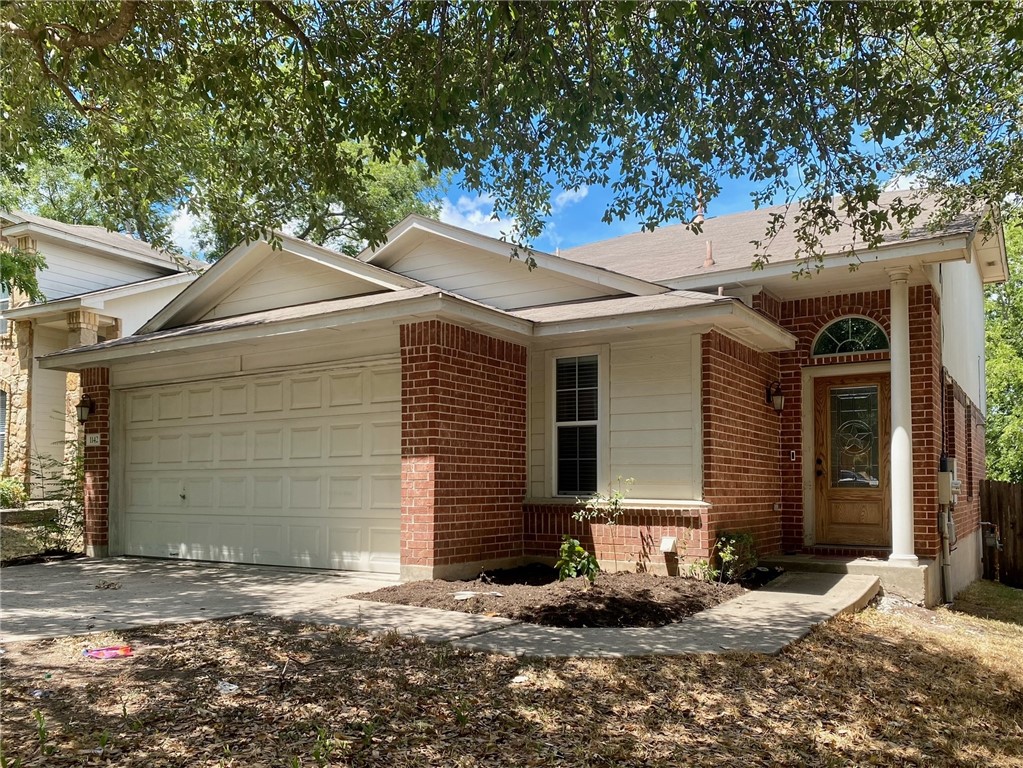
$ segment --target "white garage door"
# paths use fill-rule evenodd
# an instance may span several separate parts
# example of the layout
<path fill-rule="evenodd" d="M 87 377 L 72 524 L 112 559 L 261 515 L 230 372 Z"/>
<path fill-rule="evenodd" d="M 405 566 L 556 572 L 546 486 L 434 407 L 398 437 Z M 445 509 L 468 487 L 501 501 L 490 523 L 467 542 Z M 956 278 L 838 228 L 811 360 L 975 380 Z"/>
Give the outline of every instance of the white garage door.
<path fill-rule="evenodd" d="M 213 381 L 125 391 L 124 499 L 125 551 L 130 555 L 388 572 L 399 570 L 400 502 L 400 374 L 397 364 Z"/>

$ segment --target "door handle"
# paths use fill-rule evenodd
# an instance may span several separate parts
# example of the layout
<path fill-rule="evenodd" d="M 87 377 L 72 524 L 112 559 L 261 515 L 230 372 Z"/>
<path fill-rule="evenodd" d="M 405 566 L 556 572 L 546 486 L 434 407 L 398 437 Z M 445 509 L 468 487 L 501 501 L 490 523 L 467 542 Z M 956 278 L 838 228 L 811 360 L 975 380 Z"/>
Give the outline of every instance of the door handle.
<path fill-rule="evenodd" d="M 823 459 L 819 456 L 816 460 L 816 477 L 823 477 L 824 475 Z"/>

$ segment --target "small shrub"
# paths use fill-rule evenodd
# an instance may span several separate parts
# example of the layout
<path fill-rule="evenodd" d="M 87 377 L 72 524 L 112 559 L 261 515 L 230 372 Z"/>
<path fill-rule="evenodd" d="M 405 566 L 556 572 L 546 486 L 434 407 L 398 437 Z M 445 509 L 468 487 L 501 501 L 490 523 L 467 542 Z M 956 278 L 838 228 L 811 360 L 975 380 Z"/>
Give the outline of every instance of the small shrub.
<path fill-rule="evenodd" d="M 591 585 L 600 571 L 597 559 L 583 547 L 577 539 L 572 538 L 565 534 L 559 552 L 559 559 L 556 564 L 560 581 L 580 576 L 584 576 Z"/>
<path fill-rule="evenodd" d="M 690 578 L 696 579 L 707 582 L 713 582 L 717 580 L 721 572 L 714 567 L 711 563 L 703 559 L 698 559 L 686 567 L 686 575 Z"/>
<path fill-rule="evenodd" d="M 46 548 L 72 552 L 80 551 L 83 544 L 84 518 L 84 457 L 82 448 L 78 441 L 68 441 L 65 461 L 60 461 L 51 457 L 40 457 L 37 473 L 40 486 L 50 489 L 50 496 L 56 503 L 56 513 L 53 519 L 44 526 L 41 537 Z"/>
<path fill-rule="evenodd" d="M 24 506 L 28 499 L 28 494 L 22 482 L 13 477 L 0 478 L 0 508 L 19 508 Z"/>
<path fill-rule="evenodd" d="M 756 555 L 753 536 L 749 533 L 722 533 L 718 538 L 714 548 L 721 567 L 719 578 L 722 582 L 735 583 L 739 581 L 743 575 L 757 566 L 758 560 Z"/>
<path fill-rule="evenodd" d="M 596 520 L 608 526 L 610 530 L 612 549 L 616 572 L 618 568 L 617 548 L 615 528 L 620 518 L 626 513 L 623 504 L 629 493 L 634 482 L 634 478 L 627 478 L 623 481 L 622 477 L 618 476 L 616 489 L 613 484 L 609 484 L 607 493 L 595 492 L 587 499 L 578 499 L 576 504 L 580 507 L 573 513 L 573 518 L 578 521 L 583 522 Z"/>

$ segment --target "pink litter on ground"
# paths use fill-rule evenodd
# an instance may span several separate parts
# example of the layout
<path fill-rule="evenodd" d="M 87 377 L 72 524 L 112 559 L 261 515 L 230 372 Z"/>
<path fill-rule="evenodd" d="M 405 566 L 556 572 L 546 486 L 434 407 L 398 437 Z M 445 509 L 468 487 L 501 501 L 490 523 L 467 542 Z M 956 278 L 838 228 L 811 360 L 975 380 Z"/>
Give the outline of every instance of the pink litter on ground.
<path fill-rule="evenodd" d="M 109 659 L 129 656 L 133 655 L 131 646 L 111 646 L 109 647 L 90 649 L 84 649 L 82 653 L 86 657 L 98 659 Z"/>

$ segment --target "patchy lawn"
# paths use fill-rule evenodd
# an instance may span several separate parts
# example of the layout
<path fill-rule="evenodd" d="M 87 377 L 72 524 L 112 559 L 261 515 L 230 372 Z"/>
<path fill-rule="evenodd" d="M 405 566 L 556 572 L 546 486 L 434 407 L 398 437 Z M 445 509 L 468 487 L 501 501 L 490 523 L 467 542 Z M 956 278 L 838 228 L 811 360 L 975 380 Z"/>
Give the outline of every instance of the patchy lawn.
<path fill-rule="evenodd" d="M 744 593 L 744 589 L 738 585 L 716 584 L 697 580 L 630 572 L 600 573 L 592 586 L 582 577 L 559 582 L 555 570 L 547 566 L 532 565 L 503 571 L 494 571 L 475 581 L 416 581 L 392 586 L 354 596 L 360 599 L 505 617 L 554 627 L 657 627 L 673 623 Z"/>
<path fill-rule="evenodd" d="M 758 765 L 1023 766 L 1023 626 L 944 610 L 934 612 L 883 606 L 855 616 L 838 618 L 776 657 L 732 655 L 622 660 L 522 660 L 453 650 L 391 635 L 373 639 L 349 630 L 310 626 L 254 617 L 8 646 L 2 662 L 2 745 L 8 764 L 59 766 L 223 766 L 227 768 L 270 766 L 743 766 Z M 82 658 L 81 647 L 123 643 L 137 647 L 135 657 L 99 662 Z M 235 695 L 217 692 L 220 681 L 240 686 Z"/>

